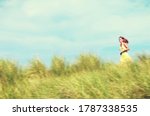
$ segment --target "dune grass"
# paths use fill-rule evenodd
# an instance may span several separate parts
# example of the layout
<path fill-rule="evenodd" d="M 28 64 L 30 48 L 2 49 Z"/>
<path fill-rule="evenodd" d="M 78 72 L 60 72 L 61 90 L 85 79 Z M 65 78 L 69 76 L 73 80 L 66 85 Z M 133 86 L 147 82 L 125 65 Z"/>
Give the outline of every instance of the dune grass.
<path fill-rule="evenodd" d="M 30 62 L 28 67 L 22 67 L 12 61 L 0 59 L 0 98 L 4 99 L 4 98 L 8 99 L 17 98 L 64 98 L 62 99 L 71 98 L 82 98 L 86 99 L 88 98 L 93 99 L 105 98 L 103 99 L 112 98 L 145 98 L 150 96 L 150 57 L 147 55 L 140 55 L 136 61 L 132 63 L 127 65 L 123 65 L 112 63 L 105 62 L 101 60 L 101 59 L 94 55 L 89 54 L 87 55 L 81 55 L 74 64 L 70 64 L 66 62 L 63 58 L 54 57 L 51 62 L 52 62 L 50 67 L 46 67 L 42 61 L 35 59 Z"/>

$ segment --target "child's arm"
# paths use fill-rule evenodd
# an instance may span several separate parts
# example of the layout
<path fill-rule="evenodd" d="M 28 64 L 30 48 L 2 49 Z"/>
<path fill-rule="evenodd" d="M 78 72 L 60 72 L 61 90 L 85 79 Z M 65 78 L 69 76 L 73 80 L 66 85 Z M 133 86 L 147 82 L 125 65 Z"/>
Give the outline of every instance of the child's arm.
<path fill-rule="evenodd" d="M 131 50 L 128 48 L 128 44 L 126 43 L 125 43 L 123 45 L 126 49 L 127 50 Z"/>

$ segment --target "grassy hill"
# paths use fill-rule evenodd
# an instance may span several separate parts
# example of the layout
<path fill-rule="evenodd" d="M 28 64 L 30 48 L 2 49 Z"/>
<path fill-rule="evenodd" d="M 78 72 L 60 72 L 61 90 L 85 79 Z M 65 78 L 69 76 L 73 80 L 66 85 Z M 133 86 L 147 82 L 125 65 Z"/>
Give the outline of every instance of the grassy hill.
<path fill-rule="evenodd" d="M 140 55 L 136 61 L 130 64 L 126 65 L 126 64 L 122 65 L 118 64 L 105 62 L 96 56 L 88 54 L 89 55 L 82 55 L 78 58 L 74 64 L 70 64 L 66 62 L 63 58 L 55 57 L 52 60 L 51 66 L 47 67 L 39 60 L 35 59 L 31 61 L 27 67 L 22 67 L 11 61 L 0 59 L 0 98 L 105 98 L 145 98 L 150 96 L 150 57 L 147 55 Z"/>

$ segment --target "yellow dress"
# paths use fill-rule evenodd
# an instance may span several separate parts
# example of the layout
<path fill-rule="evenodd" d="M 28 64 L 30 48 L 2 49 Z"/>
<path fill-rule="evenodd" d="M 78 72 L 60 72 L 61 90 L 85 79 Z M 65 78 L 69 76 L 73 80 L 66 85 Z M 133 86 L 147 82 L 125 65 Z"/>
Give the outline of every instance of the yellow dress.
<path fill-rule="evenodd" d="M 122 53 L 121 58 L 120 56 L 120 60 L 121 64 L 124 64 L 132 62 L 132 60 L 128 53 L 127 52 L 123 52 L 124 51 L 128 49 L 124 47 L 126 46 L 122 45 L 120 48 L 120 49 Z"/>

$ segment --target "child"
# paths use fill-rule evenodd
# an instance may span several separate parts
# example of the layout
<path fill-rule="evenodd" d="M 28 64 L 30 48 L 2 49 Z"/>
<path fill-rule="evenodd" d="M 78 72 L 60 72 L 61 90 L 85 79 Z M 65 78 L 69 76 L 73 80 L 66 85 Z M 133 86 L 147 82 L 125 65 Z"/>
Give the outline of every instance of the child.
<path fill-rule="evenodd" d="M 121 58 L 120 56 L 120 62 L 123 63 L 132 62 L 132 60 L 130 56 L 128 54 L 129 48 L 128 47 L 128 43 L 129 43 L 127 39 L 121 36 L 119 38 L 120 46 L 120 50 L 121 50 L 120 54 Z"/>

